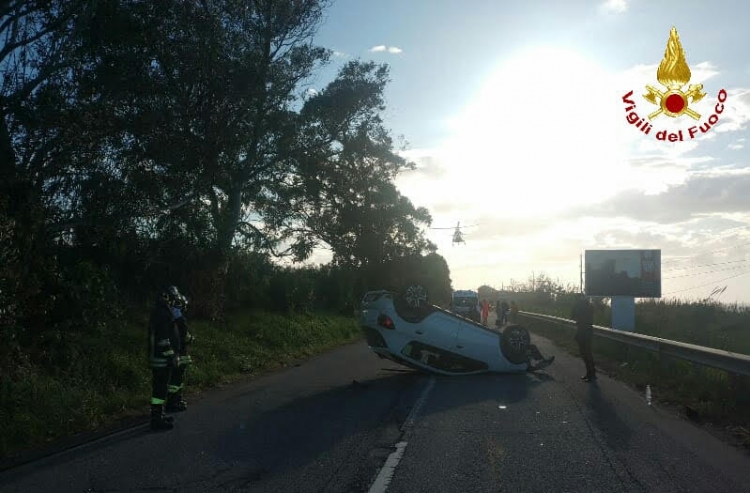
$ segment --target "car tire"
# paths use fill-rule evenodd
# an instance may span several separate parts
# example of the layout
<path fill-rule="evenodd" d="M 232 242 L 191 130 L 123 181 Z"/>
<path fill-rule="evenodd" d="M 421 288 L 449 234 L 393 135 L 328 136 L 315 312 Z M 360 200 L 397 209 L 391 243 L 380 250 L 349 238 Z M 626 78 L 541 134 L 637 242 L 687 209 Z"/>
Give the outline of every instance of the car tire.
<path fill-rule="evenodd" d="M 502 334 L 501 341 L 501 351 L 506 359 L 511 363 L 516 364 L 523 364 L 528 362 L 527 351 L 531 342 L 529 333 L 526 329 L 519 325 L 514 324 L 506 327 Z"/>
<path fill-rule="evenodd" d="M 421 308 L 429 304 L 429 295 L 427 290 L 423 285 L 416 283 L 410 283 L 406 285 L 401 294 L 402 299 L 405 305 L 410 308 L 415 309 Z"/>

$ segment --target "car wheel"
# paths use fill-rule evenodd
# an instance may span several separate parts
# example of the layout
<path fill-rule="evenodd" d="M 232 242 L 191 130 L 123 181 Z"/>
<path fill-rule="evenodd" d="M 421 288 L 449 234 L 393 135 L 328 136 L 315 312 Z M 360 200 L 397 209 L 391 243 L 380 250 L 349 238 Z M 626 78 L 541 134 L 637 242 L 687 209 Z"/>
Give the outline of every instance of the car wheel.
<path fill-rule="evenodd" d="M 501 339 L 501 350 L 506 359 L 513 364 L 522 364 L 528 362 L 527 351 L 530 344 L 530 335 L 526 329 L 518 325 L 509 325 L 503 332 Z"/>
<path fill-rule="evenodd" d="M 403 293 L 403 299 L 407 306 L 411 308 L 418 308 L 427 305 L 429 301 L 428 292 L 424 286 L 417 284 L 408 284 Z"/>

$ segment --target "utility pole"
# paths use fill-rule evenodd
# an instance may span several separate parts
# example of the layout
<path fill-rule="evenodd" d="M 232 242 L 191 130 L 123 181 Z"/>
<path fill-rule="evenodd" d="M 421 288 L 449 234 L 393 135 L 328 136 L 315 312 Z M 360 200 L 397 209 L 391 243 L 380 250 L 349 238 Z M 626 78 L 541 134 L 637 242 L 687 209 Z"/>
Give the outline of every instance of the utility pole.
<path fill-rule="evenodd" d="M 532 273 L 532 292 L 535 292 L 535 274 L 533 270 Z"/>
<path fill-rule="evenodd" d="M 579 261 L 580 281 L 580 292 L 582 295 L 583 291 L 583 254 L 579 254 Z"/>

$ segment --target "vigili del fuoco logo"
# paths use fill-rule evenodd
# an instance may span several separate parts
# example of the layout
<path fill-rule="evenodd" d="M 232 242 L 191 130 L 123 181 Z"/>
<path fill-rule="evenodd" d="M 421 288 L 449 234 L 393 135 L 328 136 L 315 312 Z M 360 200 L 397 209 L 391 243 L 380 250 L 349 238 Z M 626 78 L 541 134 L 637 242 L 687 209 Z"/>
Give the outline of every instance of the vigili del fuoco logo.
<path fill-rule="evenodd" d="M 646 85 L 646 92 L 642 97 L 648 102 L 658 107 L 645 118 L 636 113 L 636 103 L 632 98 L 634 93 L 633 89 L 622 97 L 625 108 L 627 121 L 646 135 L 654 135 L 657 140 L 673 142 L 695 139 L 698 135 L 706 133 L 715 126 L 724 110 L 724 103 L 727 99 L 726 89 L 719 90 L 713 113 L 701 123 L 701 115 L 690 107 L 690 103 L 696 103 L 706 96 L 702 83 L 688 85 L 692 76 L 676 28 L 672 27 L 663 59 L 657 69 L 657 79 L 662 88 Z M 700 123 L 674 132 L 659 130 L 652 134 L 654 124 L 662 115 L 672 118 L 681 118 L 686 116 Z"/>

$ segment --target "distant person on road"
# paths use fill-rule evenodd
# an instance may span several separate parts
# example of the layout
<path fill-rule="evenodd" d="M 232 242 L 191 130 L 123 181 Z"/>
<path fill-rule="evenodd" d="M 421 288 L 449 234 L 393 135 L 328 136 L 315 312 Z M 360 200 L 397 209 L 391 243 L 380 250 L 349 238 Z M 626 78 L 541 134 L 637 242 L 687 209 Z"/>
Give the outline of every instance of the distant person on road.
<path fill-rule="evenodd" d="M 481 317 L 482 323 L 483 325 L 487 325 L 487 321 L 489 313 L 489 304 L 488 302 L 485 298 L 482 302 L 481 313 Z"/>
<path fill-rule="evenodd" d="M 504 300 L 502 301 L 501 310 L 502 310 L 501 325 L 504 325 L 508 323 L 508 317 L 509 307 L 508 303 Z"/>
<path fill-rule="evenodd" d="M 577 327 L 575 339 L 578 344 L 579 349 L 586 368 L 586 374 L 580 378 L 585 381 L 590 382 L 596 380 L 596 373 L 592 350 L 593 328 L 593 308 L 590 302 L 581 294 L 576 301 L 571 314 L 571 319 L 575 320 Z"/>
<path fill-rule="evenodd" d="M 517 323 L 518 321 L 518 316 L 519 308 L 515 300 L 512 300 L 510 306 L 510 319 L 511 323 Z"/>

